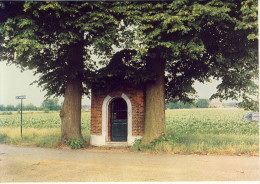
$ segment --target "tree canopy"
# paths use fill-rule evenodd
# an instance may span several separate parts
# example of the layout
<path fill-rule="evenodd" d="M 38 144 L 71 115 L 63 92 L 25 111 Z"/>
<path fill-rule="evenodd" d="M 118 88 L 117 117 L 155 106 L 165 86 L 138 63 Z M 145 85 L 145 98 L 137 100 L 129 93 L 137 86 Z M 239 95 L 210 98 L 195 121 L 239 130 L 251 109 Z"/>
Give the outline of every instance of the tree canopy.
<path fill-rule="evenodd" d="M 243 99 L 242 105 L 246 108 L 258 110 L 258 100 L 252 98 L 253 95 L 258 96 L 258 58 L 258 25 L 257 21 L 258 13 L 257 1 L 251 0 L 237 1 L 231 0 L 227 1 L 203 0 L 198 1 L 180 0 L 175 1 L 157 2 L 143 2 L 129 3 L 126 9 L 129 24 L 134 24 L 138 30 L 138 34 L 136 37 L 144 50 L 155 49 L 160 53 L 161 57 L 166 59 L 166 98 L 171 101 L 190 101 L 192 96 L 195 92 L 193 85 L 196 80 L 203 82 L 208 81 L 212 78 L 222 81 L 217 87 L 217 93 L 212 96 L 212 98 L 229 99 L 237 100 Z"/>
<path fill-rule="evenodd" d="M 1 2 L 1 8 L 1 59 L 14 63 L 25 69 L 33 69 L 35 73 L 41 74 L 38 84 L 42 86 L 47 90 L 49 95 L 54 94 L 63 95 L 66 78 L 73 78 L 78 73 L 87 85 L 90 81 L 90 71 L 94 71 L 94 63 L 91 59 L 91 54 L 102 54 L 111 58 L 112 45 L 118 45 L 136 34 L 132 46 L 140 55 L 145 55 L 149 49 L 156 48 L 166 60 L 166 99 L 173 101 L 190 101 L 192 96 L 195 92 L 193 85 L 195 80 L 202 82 L 209 81 L 211 77 L 221 80 L 221 84 L 217 87 L 218 91 L 211 98 L 232 99 L 237 100 L 241 98 L 248 103 L 252 101 L 252 95 L 257 93 L 256 79 L 258 78 L 258 45 L 257 1 L 251 0 L 237 1 L 231 0 L 227 1 L 203 0 L 198 1 L 178 0 L 174 1 L 154 2 L 119 2 L 115 3 L 97 2 L 7 2 Z M 77 57 L 77 55 L 84 55 L 84 62 L 70 65 L 67 58 Z M 124 25 L 129 25 L 133 28 L 126 30 Z M 83 49 L 78 49 L 80 44 L 83 45 Z M 122 19 L 124 24 L 119 23 Z"/>
<path fill-rule="evenodd" d="M 23 69 L 30 69 L 37 73 L 41 74 L 38 83 L 41 86 L 48 92 L 48 95 L 63 95 L 65 91 L 65 87 L 66 81 L 74 78 L 79 77 L 81 81 L 88 81 L 88 77 L 95 65 L 91 61 L 91 54 L 96 54 L 111 55 L 112 45 L 116 45 L 118 41 L 116 35 L 119 22 L 116 17 L 116 13 L 113 9 L 114 4 L 102 2 L 32 2 L 2 2 L 0 27 L 1 39 L 1 59 L 16 64 Z"/>

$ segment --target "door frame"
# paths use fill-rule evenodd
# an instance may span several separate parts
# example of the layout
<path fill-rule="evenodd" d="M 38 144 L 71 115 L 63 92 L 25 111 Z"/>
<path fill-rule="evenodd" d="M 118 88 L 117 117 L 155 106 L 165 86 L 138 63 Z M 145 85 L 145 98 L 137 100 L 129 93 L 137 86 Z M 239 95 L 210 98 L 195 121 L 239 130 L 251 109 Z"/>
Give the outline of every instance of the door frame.
<path fill-rule="evenodd" d="M 111 142 L 109 138 L 109 121 L 110 123 L 109 117 L 110 119 L 109 110 L 109 106 L 114 99 L 120 97 L 126 102 L 127 106 L 127 142 L 131 144 L 132 138 L 133 140 L 132 131 L 132 105 L 130 100 L 128 97 L 128 96 L 123 93 L 122 94 L 121 96 L 117 96 L 113 97 L 109 96 L 109 95 L 104 99 L 102 107 L 102 135 L 106 136 L 105 137 L 105 142 Z"/>
<path fill-rule="evenodd" d="M 91 145 L 98 146 L 103 146 L 108 145 L 111 143 L 108 137 L 108 126 L 109 120 L 108 122 L 109 114 L 109 105 L 113 98 L 120 97 L 124 99 L 126 101 L 127 105 L 127 111 L 128 109 L 127 118 L 127 124 L 128 122 L 127 129 L 127 140 L 126 144 L 130 146 L 134 144 L 135 140 L 140 139 L 143 137 L 139 135 L 135 136 L 132 135 L 132 104 L 130 98 L 125 94 L 123 92 L 121 96 L 110 97 L 112 96 L 107 95 L 102 104 L 102 133 L 98 135 L 91 135 L 90 142 Z"/>

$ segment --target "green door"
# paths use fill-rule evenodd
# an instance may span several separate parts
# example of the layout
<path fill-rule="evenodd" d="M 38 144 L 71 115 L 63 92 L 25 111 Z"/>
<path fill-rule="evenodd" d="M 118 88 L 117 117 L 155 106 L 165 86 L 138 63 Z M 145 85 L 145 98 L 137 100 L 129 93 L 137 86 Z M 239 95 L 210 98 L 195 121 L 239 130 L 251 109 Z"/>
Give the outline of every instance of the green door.
<path fill-rule="evenodd" d="M 115 98 L 111 103 L 111 141 L 127 141 L 127 105 L 125 101 L 121 98 Z"/>

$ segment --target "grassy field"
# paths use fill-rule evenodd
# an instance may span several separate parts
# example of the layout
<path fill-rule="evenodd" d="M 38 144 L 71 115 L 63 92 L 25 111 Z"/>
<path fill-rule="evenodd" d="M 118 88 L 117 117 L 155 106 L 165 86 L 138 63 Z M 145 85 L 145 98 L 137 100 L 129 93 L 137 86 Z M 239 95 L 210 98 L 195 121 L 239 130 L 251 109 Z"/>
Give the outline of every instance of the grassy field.
<path fill-rule="evenodd" d="M 12 115 L 0 115 L 0 143 L 12 144 L 19 145 L 29 145 L 43 147 L 53 147 L 57 146 L 60 142 L 60 133 L 61 121 L 59 116 L 59 112 L 51 112 L 47 113 L 40 111 L 23 111 L 23 139 L 21 139 L 20 127 L 21 121 L 21 116 L 18 112 L 13 112 Z M 82 111 L 82 123 L 81 127 L 83 136 L 86 141 L 89 141 L 90 137 L 90 111 Z"/>
<path fill-rule="evenodd" d="M 163 151 L 177 153 L 220 154 L 234 154 L 259 155 L 259 122 L 250 122 L 243 118 L 248 112 L 241 109 L 182 109 L 180 110 L 166 110 L 166 122 L 168 139 L 161 138 L 153 142 L 151 146 L 145 147 L 141 146 L 138 142 L 133 146 L 132 150 L 142 150 Z M 23 140 L 20 136 L 20 114 L 14 111 L 12 115 L 0 115 L 0 143 L 24 145 L 30 145 L 44 147 L 54 147 L 58 145 L 60 140 L 60 120 L 58 112 L 51 112 L 47 113 L 41 112 L 25 112 L 23 115 Z M 89 142 L 90 134 L 90 111 L 83 111 L 82 116 L 82 133 L 85 140 Z"/>

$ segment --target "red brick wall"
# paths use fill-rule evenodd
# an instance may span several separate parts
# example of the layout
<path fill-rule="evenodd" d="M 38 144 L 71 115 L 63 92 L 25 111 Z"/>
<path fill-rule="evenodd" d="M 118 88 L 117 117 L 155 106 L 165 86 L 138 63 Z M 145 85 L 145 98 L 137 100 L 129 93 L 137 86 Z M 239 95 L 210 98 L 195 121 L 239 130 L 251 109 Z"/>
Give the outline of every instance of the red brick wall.
<path fill-rule="evenodd" d="M 131 102 L 132 106 L 132 134 L 133 136 L 142 135 L 144 134 L 145 106 L 144 99 L 144 91 L 142 87 L 138 87 L 129 86 L 125 87 L 121 87 L 121 88 L 106 94 L 98 95 L 96 95 L 94 90 L 92 90 L 91 109 L 91 135 L 102 135 L 102 105 L 104 100 L 107 96 L 108 95 L 112 97 L 120 97 L 123 93 L 128 96 Z"/>

